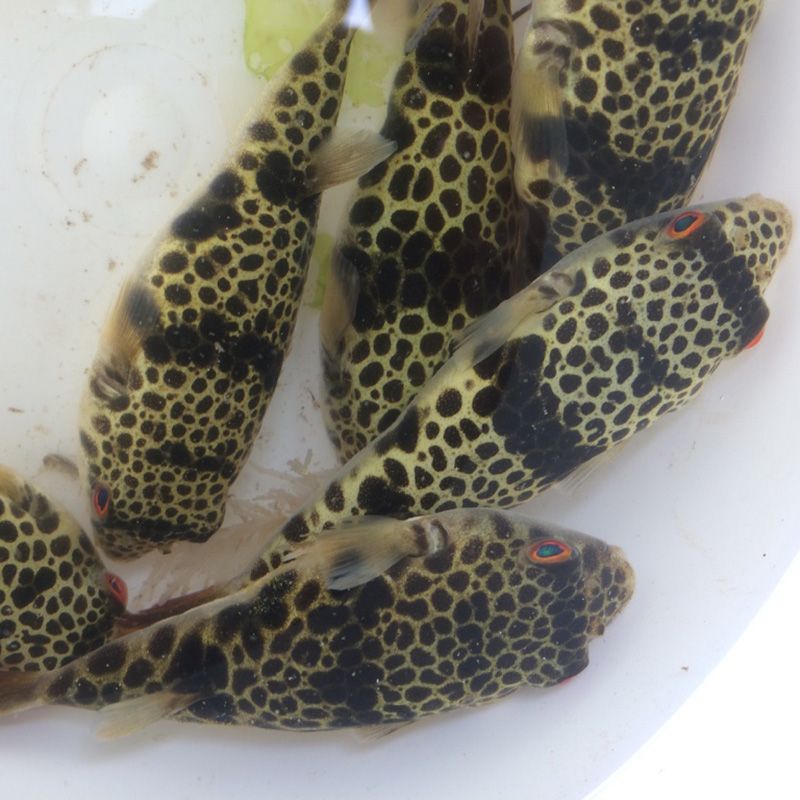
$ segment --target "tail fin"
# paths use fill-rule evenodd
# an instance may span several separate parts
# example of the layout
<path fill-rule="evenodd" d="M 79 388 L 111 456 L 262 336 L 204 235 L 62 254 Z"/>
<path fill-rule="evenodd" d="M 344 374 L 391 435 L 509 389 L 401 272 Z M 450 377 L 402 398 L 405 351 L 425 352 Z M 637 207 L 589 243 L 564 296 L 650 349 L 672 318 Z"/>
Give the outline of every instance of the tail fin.
<path fill-rule="evenodd" d="M 0 671 L 0 716 L 30 709 L 44 704 L 39 688 L 44 675 L 36 672 L 22 672 Z"/>

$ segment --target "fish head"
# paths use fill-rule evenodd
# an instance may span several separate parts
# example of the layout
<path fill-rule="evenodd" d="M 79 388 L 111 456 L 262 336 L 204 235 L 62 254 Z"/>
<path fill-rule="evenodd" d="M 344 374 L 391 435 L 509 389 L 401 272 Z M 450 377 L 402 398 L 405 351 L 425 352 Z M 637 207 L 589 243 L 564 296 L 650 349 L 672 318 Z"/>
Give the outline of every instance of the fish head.
<path fill-rule="evenodd" d="M 208 499 L 201 491 L 205 484 L 193 475 L 193 480 L 184 482 L 183 494 L 178 495 L 181 480 L 154 480 L 154 485 L 142 484 L 137 480 L 120 479 L 112 482 L 96 476 L 89 485 L 93 529 L 96 539 L 106 554 L 115 559 L 132 560 L 155 550 L 167 552 L 174 541 L 205 542 L 220 526 L 224 512 L 224 492 Z"/>
<path fill-rule="evenodd" d="M 532 524 L 518 556 L 524 575 L 524 583 L 533 583 L 538 591 L 539 604 L 547 618 L 552 641 L 569 649 L 571 639 L 576 642 L 602 635 L 607 625 L 616 617 L 632 596 L 635 585 L 634 571 L 621 550 L 594 537 L 548 524 Z M 565 679 L 576 672 L 573 668 L 560 678 Z"/>
<path fill-rule="evenodd" d="M 707 364 L 735 355 L 758 341 L 770 314 L 763 295 L 791 239 L 792 223 L 790 212 L 780 203 L 757 194 L 749 197 L 692 206 L 636 221 L 607 234 L 607 243 L 617 248 L 607 255 L 623 258 L 633 280 L 629 288 L 640 319 L 661 325 L 678 326 L 688 345 L 687 353 L 693 350 Z"/>
<path fill-rule="evenodd" d="M 39 669 L 53 659 L 55 663 L 71 655 L 77 655 L 103 643 L 115 620 L 124 612 L 127 599 L 127 586 L 119 576 L 107 572 L 89 537 L 72 514 L 9 469 L 0 466 L 0 526 L 3 541 L 8 549 L 6 559 L 13 568 L 6 576 L 5 588 L 10 600 L 0 614 L 0 663 L 4 668 Z"/>

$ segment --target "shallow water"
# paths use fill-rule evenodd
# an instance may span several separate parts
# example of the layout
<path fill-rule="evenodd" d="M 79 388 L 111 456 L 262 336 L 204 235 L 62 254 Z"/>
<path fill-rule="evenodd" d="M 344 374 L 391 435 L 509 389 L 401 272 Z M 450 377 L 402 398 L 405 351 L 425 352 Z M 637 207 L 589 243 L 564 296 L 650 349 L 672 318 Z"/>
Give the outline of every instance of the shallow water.
<path fill-rule="evenodd" d="M 250 792 L 265 785 L 283 797 L 437 796 L 458 790 L 465 797 L 582 797 L 647 739 L 699 683 L 737 637 L 796 553 L 800 513 L 793 498 L 799 475 L 795 453 L 800 440 L 792 398 L 800 397 L 800 317 L 795 313 L 800 287 L 795 243 L 766 295 L 773 314 L 760 347 L 722 366 L 693 405 L 637 437 L 572 495 L 554 490 L 525 506 L 534 515 L 604 537 L 624 548 L 638 572 L 637 594 L 626 612 L 591 649 L 592 664 L 580 678 L 559 689 L 521 693 L 492 706 L 427 721 L 365 748 L 347 734 L 289 735 L 264 731 L 214 730 L 163 723 L 129 740 L 103 746 L 92 741 L 93 717 L 52 708 L 0 723 L 0 758 L 6 786 L 85 796 L 81 781 L 112 788 L 116 798 L 141 797 L 143 792 L 198 797 Z M 75 455 L 78 402 L 101 323 L 124 277 L 152 238 L 219 160 L 262 85 L 248 70 L 243 46 L 244 4 L 177 0 L 154 2 L 76 2 L 8 4 L 0 80 L 0 149 L 5 190 L 0 194 L 6 254 L 0 310 L 5 333 L 0 410 L 4 461 L 32 477 L 47 452 Z M 769 0 L 751 47 L 739 93 L 696 198 L 715 199 L 758 191 L 781 199 L 800 214 L 800 183 L 796 165 L 796 78 L 800 64 L 791 33 L 800 26 L 800 7 Z M 252 460 L 236 485 L 235 496 L 250 499 L 281 483 L 258 467 L 284 471 L 288 460 L 312 452 L 312 469 L 335 464 L 317 409 L 316 279 L 311 276 L 291 355 Z M 348 191 L 345 187 L 325 196 L 322 232 L 331 238 Z M 86 522 L 86 511 L 75 487 L 51 475 L 41 476 L 59 495 Z M 366 102 L 347 109 L 342 124 L 379 123 L 383 111 Z"/>

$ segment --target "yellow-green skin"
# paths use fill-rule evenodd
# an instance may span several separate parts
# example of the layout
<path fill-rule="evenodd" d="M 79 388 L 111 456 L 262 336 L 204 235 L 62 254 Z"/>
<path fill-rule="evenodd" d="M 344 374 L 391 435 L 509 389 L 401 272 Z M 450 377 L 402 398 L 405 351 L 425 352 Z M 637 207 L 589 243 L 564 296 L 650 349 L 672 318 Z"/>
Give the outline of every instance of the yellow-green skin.
<path fill-rule="evenodd" d="M 107 573 L 101 559 L 75 519 L 34 487 L 4 468 L 0 468 L 0 657 L 0 669 L 33 671 L 54 669 L 100 646 L 110 639 L 114 622 L 124 611 L 124 605 L 109 589 L 109 577 L 118 582 L 118 578 Z"/>
<path fill-rule="evenodd" d="M 679 239 L 668 234 L 681 212 L 655 216 L 629 224 L 577 250 L 523 291 L 488 314 L 432 380 L 424 386 L 393 426 L 341 468 L 337 476 L 285 524 L 251 572 L 252 579 L 272 570 L 297 543 L 348 517 L 367 515 L 410 516 L 469 506 L 511 507 L 527 500 L 586 463 L 685 405 L 723 361 L 738 354 L 765 325 L 769 312 L 762 295 L 791 237 L 791 219 L 785 207 L 757 195 L 744 199 L 698 206 L 692 213 L 705 222 Z"/>
<path fill-rule="evenodd" d="M 519 516 L 473 509 L 410 522 L 421 544 L 426 538 L 423 528 L 432 526 L 442 546 L 427 555 L 405 557 L 381 576 L 346 591 L 327 591 L 318 572 L 296 569 L 263 578 L 248 589 L 120 639 L 54 673 L 13 685 L 0 673 L 0 713 L 29 705 L 62 704 L 95 709 L 144 697 L 159 703 L 159 692 L 170 692 L 173 719 L 307 731 L 355 726 L 406 723 L 436 712 L 489 702 L 524 686 L 553 686 L 587 667 L 589 640 L 601 634 L 628 601 L 634 588 L 633 572 L 621 552 L 592 537 L 540 525 Z M 528 554 L 533 544 L 555 537 L 572 549 L 568 560 L 555 564 L 532 563 Z M 136 715 L 126 708 L 122 723 Z"/>
<path fill-rule="evenodd" d="M 339 313 L 351 317 L 343 330 L 326 332 L 323 312 L 323 345 L 324 409 L 330 437 L 344 460 L 354 455 L 396 420 L 401 411 L 448 357 L 453 334 L 512 294 L 518 206 L 514 193 L 510 129 L 513 39 L 509 0 L 485 0 L 475 48 L 471 55 L 468 33 L 469 0 L 452 0 L 425 5 L 412 31 L 409 50 L 398 69 L 381 133 L 398 144 L 397 152 L 360 179 L 333 257 L 333 273 L 325 302 L 340 304 Z M 352 286 L 350 297 L 341 286 Z"/>
<path fill-rule="evenodd" d="M 531 205 L 527 260 L 546 270 L 569 252 L 601 234 L 630 221 L 686 205 L 713 150 L 734 95 L 749 41 L 763 5 L 763 0 L 698 0 L 669 2 L 653 0 L 535 0 L 529 34 L 521 45 L 520 66 L 529 65 L 530 96 L 535 104 L 551 82 L 550 70 L 558 70 L 556 103 L 561 109 L 564 125 L 561 130 L 552 108 L 522 113 L 521 141 L 516 149 L 516 182 L 521 197 Z M 566 164 L 564 173 L 550 174 L 554 159 Z"/>
<path fill-rule="evenodd" d="M 140 273 L 124 288 L 91 374 L 83 405 L 80 436 L 90 497 L 102 490 L 104 502 L 94 522 L 99 544 L 114 558 L 131 558 L 178 540 L 206 541 L 221 525 L 229 488 L 249 454 L 277 380 L 297 316 L 315 234 L 319 205 L 319 192 L 309 190 L 314 152 L 331 134 L 338 115 L 353 30 L 341 23 L 348 0 L 336 0 L 332 11 L 302 50 L 275 76 L 263 104 L 228 166 L 211 181 L 207 191 L 173 222 L 167 235 L 157 243 Z"/>

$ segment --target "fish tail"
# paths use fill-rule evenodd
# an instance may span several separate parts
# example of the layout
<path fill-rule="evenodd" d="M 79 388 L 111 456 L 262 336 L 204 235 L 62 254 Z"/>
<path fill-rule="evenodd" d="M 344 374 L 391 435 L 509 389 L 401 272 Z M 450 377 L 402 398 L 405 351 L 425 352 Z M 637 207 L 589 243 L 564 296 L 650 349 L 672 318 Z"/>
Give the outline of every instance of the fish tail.
<path fill-rule="evenodd" d="M 515 69 L 512 109 L 512 133 L 517 160 L 515 171 L 515 181 L 518 191 L 526 202 L 534 202 L 528 187 L 537 180 L 556 182 L 565 174 L 568 164 L 568 154 L 561 82 L 561 75 L 567 64 L 573 44 L 571 31 L 558 20 L 543 19 L 534 21 L 522 45 Z"/>
<path fill-rule="evenodd" d="M 30 709 L 43 705 L 43 700 L 39 690 L 41 681 L 44 676 L 40 673 L 32 672 L 22 672 L 0 671 L 0 716 Z"/>
<path fill-rule="evenodd" d="M 468 50 L 470 61 L 474 59 L 476 53 L 481 20 L 484 13 L 484 0 L 469 0 L 467 19 L 467 38 Z"/>

